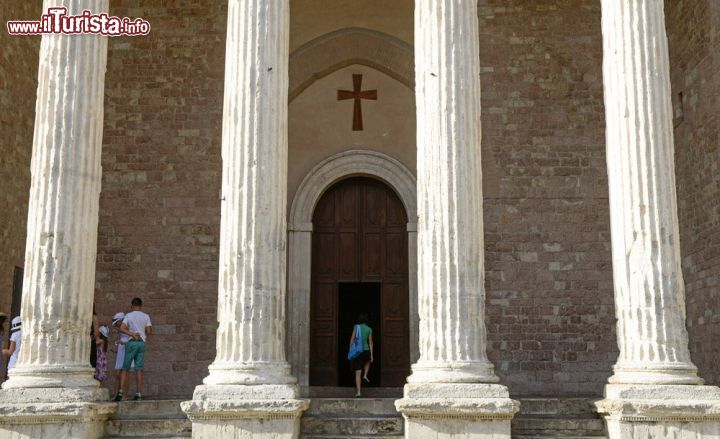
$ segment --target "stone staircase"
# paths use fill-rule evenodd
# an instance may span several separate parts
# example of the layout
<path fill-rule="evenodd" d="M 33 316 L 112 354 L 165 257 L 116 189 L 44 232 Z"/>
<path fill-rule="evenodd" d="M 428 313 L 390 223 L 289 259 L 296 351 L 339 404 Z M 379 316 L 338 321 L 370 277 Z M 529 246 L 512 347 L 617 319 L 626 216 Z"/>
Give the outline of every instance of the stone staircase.
<path fill-rule="evenodd" d="M 395 410 L 394 403 L 397 398 L 366 397 L 364 398 L 312 398 L 310 407 L 301 420 L 301 439 L 403 439 L 403 417 Z"/>
<path fill-rule="evenodd" d="M 512 420 L 512 439 L 607 439 L 604 422 L 594 410 L 593 402 L 600 398 L 566 397 L 561 398 L 543 397 L 512 397 L 521 403 L 520 413 Z"/>
<path fill-rule="evenodd" d="M 175 439 L 192 437 L 191 423 L 181 409 L 180 404 L 181 400 L 148 400 L 146 401 L 125 401 L 119 403 L 117 412 L 106 425 L 105 438 L 110 439 L 139 439 L 158 438 Z"/>
<path fill-rule="evenodd" d="M 311 404 L 301 421 L 301 439 L 402 439 L 404 431 L 403 418 L 395 411 L 394 402 L 400 397 L 397 390 L 379 389 L 367 389 L 367 396 L 359 399 L 348 397 L 347 389 L 316 390 L 310 392 Z M 513 397 L 521 402 L 521 412 L 512 420 L 512 439 L 607 439 L 604 423 L 594 411 L 592 403 L 596 398 L 581 398 Z M 106 426 L 106 439 L 191 438 L 191 424 L 179 407 L 181 400 L 149 400 L 140 402 L 130 401 L 120 403 L 116 413 Z"/>

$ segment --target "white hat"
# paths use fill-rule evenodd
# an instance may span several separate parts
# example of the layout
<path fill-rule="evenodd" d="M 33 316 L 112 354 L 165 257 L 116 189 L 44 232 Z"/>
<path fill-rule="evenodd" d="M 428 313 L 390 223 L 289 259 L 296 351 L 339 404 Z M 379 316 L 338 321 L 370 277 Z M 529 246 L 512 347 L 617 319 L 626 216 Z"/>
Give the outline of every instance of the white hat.
<path fill-rule="evenodd" d="M 20 316 L 16 316 L 16 317 L 12 319 L 11 324 L 11 330 L 13 331 L 19 329 L 21 326 L 21 318 Z"/>
<path fill-rule="evenodd" d="M 117 312 L 113 317 L 113 319 L 112 324 L 114 325 L 119 321 L 123 320 L 125 317 L 125 313 L 121 312 Z"/>
<path fill-rule="evenodd" d="M 99 331 L 103 336 L 108 337 L 109 335 L 109 329 L 107 326 L 103 325 L 101 327 L 100 325 Z"/>

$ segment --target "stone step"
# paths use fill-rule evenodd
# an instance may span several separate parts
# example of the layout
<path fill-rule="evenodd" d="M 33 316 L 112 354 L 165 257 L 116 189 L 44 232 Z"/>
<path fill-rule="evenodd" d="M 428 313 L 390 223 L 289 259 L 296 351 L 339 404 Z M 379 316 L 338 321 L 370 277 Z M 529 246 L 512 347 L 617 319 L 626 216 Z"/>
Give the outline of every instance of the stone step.
<path fill-rule="evenodd" d="M 192 433 L 192 423 L 186 418 L 184 419 L 111 419 L 106 425 L 105 433 L 107 438 L 164 438 L 191 437 Z"/>
<path fill-rule="evenodd" d="M 157 435 L 145 436 L 104 436 L 104 439 L 185 439 L 190 438 L 193 436 L 190 434 L 180 436 L 174 435 L 161 435 L 155 434 Z"/>
<path fill-rule="evenodd" d="M 336 387 L 314 386 L 312 387 L 304 388 L 303 393 L 304 394 L 311 398 L 352 398 L 355 393 L 354 387 Z M 403 387 L 368 387 L 362 389 L 363 396 L 366 398 L 393 398 L 398 399 L 403 397 Z"/>
<path fill-rule="evenodd" d="M 604 423 L 600 418 L 580 417 L 574 418 L 570 416 L 566 416 L 558 415 L 558 417 L 522 416 L 517 417 L 512 420 L 512 430 L 515 436 L 531 436 L 536 437 L 541 436 L 564 437 L 574 437 L 595 436 L 604 437 L 605 433 L 605 427 Z"/>
<path fill-rule="evenodd" d="M 301 435 L 300 438 L 303 439 L 404 439 L 404 435 L 380 436 L 373 435 L 369 436 L 344 435 Z"/>
<path fill-rule="evenodd" d="M 512 439 L 608 439 L 607 435 L 597 436 L 559 436 L 554 434 L 552 435 L 518 435 L 512 434 Z"/>
<path fill-rule="evenodd" d="M 312 398 L 310 408 L 305 412 L 305 416 L 352 417 L 393 416 L 401 416 L 395 409 L 395 403 L 396 399 L 392 398 Z"/>
<path fill-rule="evenodd" d="M 521 404 L 519 415 L 560 415 L 565 416 L 572 415 L 576 416 L 581 415 L 585 415 L 591 417 L 596 417 L 594 402 L 600 399 L 599 397 L 565 397 L 561 398 L 553 397 L 513 397 L 513 399 L 518 400 Z"/>
<path fill-rule="evenodd" d="M 403 418 L 399 416 L 347 417 L 303 417 L 301 421 L 301 431 L 304 436 L 323 435 L 331 437 L 335 436 L 338 437 L 377 437 L 398 436 L 403 434 Z"/>
<path fill-rule="evenodd" d="M 145 400 L 143 401 L 123 401 L 119 403 L 117 412 L 113 415 L 113 419 L 183 419 L 187 416 L 182 412 L 180 404 L 183 400 Z"/>

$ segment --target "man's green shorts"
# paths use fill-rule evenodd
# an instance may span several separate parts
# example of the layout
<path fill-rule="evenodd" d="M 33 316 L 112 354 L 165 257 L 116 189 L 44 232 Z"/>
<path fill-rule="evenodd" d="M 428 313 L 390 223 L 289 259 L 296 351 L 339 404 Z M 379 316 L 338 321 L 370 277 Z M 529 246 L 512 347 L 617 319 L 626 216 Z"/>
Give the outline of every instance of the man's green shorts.
<path fill-rule="evenodd" d="M 135 371 L 142 371 L 144 366 L 144 356 L 146 348 L 146 343 L 141 340 L 129 340 L 126 345 L 125 350 L 125 355 L 122 368 L 123 371 L 130 371 L 133 359 L 135 363 Z"/>

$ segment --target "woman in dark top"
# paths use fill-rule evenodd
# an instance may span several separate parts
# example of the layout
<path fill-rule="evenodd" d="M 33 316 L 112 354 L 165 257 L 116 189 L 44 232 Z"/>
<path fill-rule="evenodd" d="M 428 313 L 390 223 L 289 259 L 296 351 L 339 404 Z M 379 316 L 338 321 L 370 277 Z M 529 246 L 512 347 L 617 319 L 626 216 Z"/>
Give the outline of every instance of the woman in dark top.
<path fill-rule="evenodd" d="M 356 338 L 359 327 L 360 336 L 363 343 L 363 353 L 351 361 L 351 365 L 355 375 L 356 391 L 355 397 L 361 397 L 361 387 L 362 381 L 369 383 L 368 373 L 373 360 L 373 346 L 372 329 L 367 325 L 368 317 L 367 313 L 361 313 L 358 318 L 358 323 L 354 326 L 350 341 L 351 347 Z"/>

